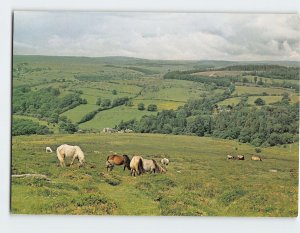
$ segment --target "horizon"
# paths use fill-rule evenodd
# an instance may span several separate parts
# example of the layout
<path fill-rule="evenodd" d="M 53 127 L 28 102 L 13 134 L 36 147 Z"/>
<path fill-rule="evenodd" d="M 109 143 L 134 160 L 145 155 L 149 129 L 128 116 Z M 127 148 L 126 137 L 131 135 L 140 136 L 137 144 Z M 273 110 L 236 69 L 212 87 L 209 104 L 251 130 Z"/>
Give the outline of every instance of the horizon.
<path fill-rule="evenodd" d="M 221 61 L 230 62 L 284 62 L 291 62 L 300 63 L 300 61 L 294 60 L 228 60 L 210 59 L 190 60 L 180 60 L 160 59 L 152 59 L 136 57 L 122 56 L 93 56 L 67 55 L 54 55 L 36 54 L 13 54 L 13 56 L 35 56 L 48 57 L 52 57 L 79 58 L 125 58 L 142 60 L 157 61 L 176 61 L 195 62 L 208 61 L 212 61 L 216 62 L 218 61 L 223 62 Z"/>

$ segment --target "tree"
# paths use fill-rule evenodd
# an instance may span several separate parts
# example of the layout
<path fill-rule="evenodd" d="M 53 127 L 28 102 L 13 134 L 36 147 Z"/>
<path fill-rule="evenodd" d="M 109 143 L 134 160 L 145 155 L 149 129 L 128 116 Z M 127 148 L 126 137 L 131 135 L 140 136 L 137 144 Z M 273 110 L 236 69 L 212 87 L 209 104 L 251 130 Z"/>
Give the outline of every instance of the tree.
<path fill-rule="evenodd" d="M 105 99 L 101 102 L 101 106 L 104 107 L 109 107 L 111 104 L 111 100 L 109 99 Z"/>
<path fill-rule="evenodd" d="M 148 105 L 147 110 L 149 111 L 153 111 L 153 112 L 157 111 L 157 105 L 153 104 L 149 104 L 151 105 Z"/>
<path fill-rule="evenodd" d="M 139 103 L 138 106 L 138 110 L 142 110 L 140 111 L 145 110 L 145 108 L 144 103 Z"/>
<path fill-rule="evenodd" d="M 265 105 L 265 101 L 263 99 L 259 98 L 258 98 L 253 102 L 258 106 L 260 106 Z"/>
<path fill-rule="evenodd" d="M 131 106 L 129 107 L 133 106 L 133 104 L 132 100 L 129 100 L 125 102 L 125 106 Z"/>
<path fill-rule="evenodd" d="M 102 101 L 100 97 L 98 97 L 96 101 L 96 105 L 100 105 L 99 106 L 101 105 L 101 101 Z"/>
<path fill-rule="evenodd" d="M 259 85 L 263 85 L 265 83 L 261 80 L 263 79 L 261 77 L 257 83 Z"/>
<path fill-rule="evenodd" d="M 254 82 L 256 85 L 257 80 L 257 76 L 254 76 Z"/>
<path fill-rule="evenodd" d="M 113 90 L 112 93 L 113 95 L 117 95 L 117 91 L 115 90 Z"/>

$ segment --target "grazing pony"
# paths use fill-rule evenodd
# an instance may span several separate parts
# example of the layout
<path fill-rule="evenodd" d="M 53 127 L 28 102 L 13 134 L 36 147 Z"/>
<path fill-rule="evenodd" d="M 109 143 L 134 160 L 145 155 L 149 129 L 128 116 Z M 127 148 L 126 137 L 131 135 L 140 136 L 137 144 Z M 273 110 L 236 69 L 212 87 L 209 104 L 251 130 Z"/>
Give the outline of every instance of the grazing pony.
<path fill-rule="evenodd" d="M 235 157 L 231 155 L 227 155 L 227 160 L 231 160 L 236 158 Z"/>
<path fill-rule="evenodd" d="M 46 147 L 46 153 L 52 153 L 53 152 L 51 148 L 52 147 Z"/>
<path fill-rule="evenodd" d="M 164 165 L 168 165 L 169 163 L 169 159 L 165 158 L 164 157 L 161 161 L 161 164 Z"/>
<path fill-rule="evenodd" d="M 137 173 L 139 175 L 145 172 L 149 172 L 151 173 L 153 172 L 164 173 L 167 171 L 159 165 L 157 163 L 154 159 L 150 159 L 150 160 L 144 158 L 140 156 L 133 156 L 133 157 L 130 163 L 131 173 L 131 175 L 136 176 Z"/>
<path fill-rule="evenodd" d="M 114 154 L 113 155 L 109 155 L 107 158 L 106 164 L 107 170 L 107 172 L 109 168 L 111 172 L 114 166 L 115 165 L 124 165 L 123 171 L 124 171 L 126 167 L 129 171 L 130 169 L 130 159 L 126 154 L 122 155 L 118 155 Z"/>
<path fill-rule="evenodd" d="M 144 172 L 143 165 L 142 157 L 140 156 L 134 155 L 136 156 L 133 156 L 130 163 L 131 175 L 133 176 L 140 175 Z"/>
<path fill-rule="evenodd" d="M 245 160 L 244 156 L 242 155 L 237 155 L 237 160 Z"/>
<path fill-rule="evenodd" d="M 256 161 L 262 161 L 262 159 L 258 156 L 253 156 L 252 155 L 251 160 Z"/>
<path fill-rule="evenodd" d="M 83 164 L 85 161 L 83 152 L 79 146 L 73 146 L 65 144 L 64 144 L 60 146 L 56 149 L 58 159 L 60 162 L 61 167 L 65 167 L 65 157 L 72 158 L 71 165 L 73 164 L 75 159 L 79 159 L 78 160 L 80 164 L 80 167 L 84 165 Z"/>

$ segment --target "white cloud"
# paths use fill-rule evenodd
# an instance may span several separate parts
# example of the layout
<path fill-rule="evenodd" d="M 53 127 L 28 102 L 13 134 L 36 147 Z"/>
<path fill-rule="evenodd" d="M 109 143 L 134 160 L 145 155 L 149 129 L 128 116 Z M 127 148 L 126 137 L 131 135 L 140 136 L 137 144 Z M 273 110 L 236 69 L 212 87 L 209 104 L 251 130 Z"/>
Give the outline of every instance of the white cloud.
<path fill-rule="evenodd" d="M 71 55 L 76 56 L 128 56 L 155 59 L 185 59 L 246 60 L 300 60 L 300 20 L 299 15 L 283 14 L 225 14 L 171 13 L 112 13 L 48 12 L 15 12 L 14 23 L 14 53 L 19 54 Z"/>

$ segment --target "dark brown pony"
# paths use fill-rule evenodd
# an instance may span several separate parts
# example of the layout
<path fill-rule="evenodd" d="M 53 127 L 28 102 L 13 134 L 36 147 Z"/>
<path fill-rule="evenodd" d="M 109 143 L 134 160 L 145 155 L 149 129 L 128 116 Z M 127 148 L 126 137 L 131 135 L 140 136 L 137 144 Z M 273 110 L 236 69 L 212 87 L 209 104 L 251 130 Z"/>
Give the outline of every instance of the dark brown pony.
<path fill-rule="evenodd" d="M 123 171 L 124 171 L 126 167 L 129 171 L 130 169 L 130 160 L 128 156 L 124 154 L 125 155 L 117 155 L 113 154 L 115 155 L 109 155 L 107 158 L 106 164 L 107 170 L 107 172 L 109 168 L 111 172 L 113 168 L 116 165 L 124 165 L 124 167 Z"/>

